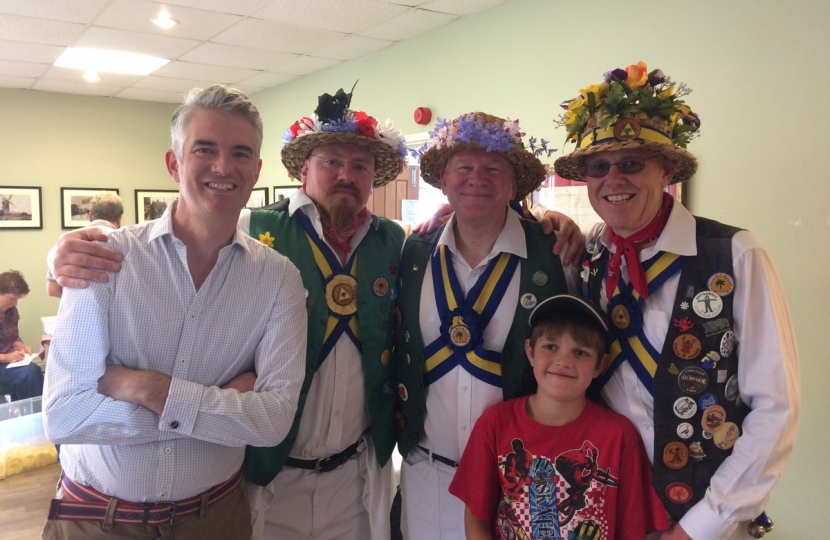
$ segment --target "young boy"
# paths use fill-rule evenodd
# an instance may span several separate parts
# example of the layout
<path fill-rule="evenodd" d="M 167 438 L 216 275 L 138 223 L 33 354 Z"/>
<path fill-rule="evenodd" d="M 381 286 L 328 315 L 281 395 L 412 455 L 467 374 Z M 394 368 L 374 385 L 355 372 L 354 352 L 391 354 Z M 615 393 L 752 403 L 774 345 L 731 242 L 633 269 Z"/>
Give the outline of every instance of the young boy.
<path fill-rule="evenodd" d="M 539 388 L 535 394 L 497 404 L 485 412 L 477 422 L 448 491 L 465 502 L 465 532 L 468 540 L 493 539 L 639 540 L 652 531 L 668 529 L 667 515 L 651 484 L 650 466 L 639 436 L 628 420 L 587 400 L 584 393 L 593 379 L 602 372 L 608 359 L 608 328 L 604 317 L 589 303 L 575 296 L 558 295 L 541 302 L 530 315 L 531 334 L 524 346 Z"/>

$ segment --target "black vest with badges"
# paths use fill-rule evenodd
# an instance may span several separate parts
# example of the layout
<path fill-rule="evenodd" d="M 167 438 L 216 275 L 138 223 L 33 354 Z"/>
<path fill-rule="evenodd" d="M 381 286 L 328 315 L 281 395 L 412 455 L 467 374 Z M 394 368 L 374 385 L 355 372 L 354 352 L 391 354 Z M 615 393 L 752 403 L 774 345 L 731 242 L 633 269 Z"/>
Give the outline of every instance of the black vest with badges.
<path fill-rule="evenodd" d="M 696 216 L 697 256 L 684 257 L 669 327 L 654 377 L 654 443 L 653 484 L 672 518 L 678 520 L 703 497 L 716 470 L 731 453 L 749 409 L 740 399 L 737 382 L 738 346 L 734 333 L 733 301 L 735 288 L 743 285 L 735 282 L 732 261 L 732 238 L 739 229 Z M 608 259 L 608 249 L 601 256 L 593 258 L 588 284 L 589 296 L 598 303 Z"/>
<path fill-rule="evenodd" d="M 426 389 L 424 385 L 424 344 L 420 327 L 420 308 L 423 280 L 439 234 L 439 229 L 425 236 L 411 235 L 406 241 L 401 259 L 401 294 L 398 301 L 399 327 L 395 334 L 396 351 L 395 360 L 398 383 L 395 417 L 398 433 L 398 450 L 404 457 L 415 447 L 423 436 L 426 410 Z M 524 350 L 524 343 L 530 332 L 528 320 L 531 310 L 537 302 L 554 295 L 567 293 L 567 285 L 559 257 L 551 255 L 556 236 L 544 234 L 536 221 L 521 220 L 525 235 L 528 258 L 520 262 L 520 289 L 513 321 L 501 353 L 502 389 L 505 400 L 534 393 L 537 385 Z M 522 298 L 534 298 L 533 305 L 522 305 Z"/>

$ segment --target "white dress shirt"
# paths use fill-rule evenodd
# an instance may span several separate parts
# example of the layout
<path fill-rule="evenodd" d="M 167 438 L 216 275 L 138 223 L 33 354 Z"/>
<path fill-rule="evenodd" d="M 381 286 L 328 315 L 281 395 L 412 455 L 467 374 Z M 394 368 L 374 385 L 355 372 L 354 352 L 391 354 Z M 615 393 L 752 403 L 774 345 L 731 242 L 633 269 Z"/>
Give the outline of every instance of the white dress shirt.
<path fill-rule="evenodd" d="M 111 234 L 106 245 L 124 254 L 121 272 L 109 274 L 109 283 L 91 283 L 88 289 L 67 289 L 60 304 L 44 395 L 44 422 L 48 438 L 63 445 L 60 462 L 70 479 L 126 501 L 177 500 L 195 495 L 231 477 L 242 465 L 245 444 L 274 446 L 286 436 L 293 420 L 304 373 L 307 327 L 302 284 L 298 270 L 289 260 L 237 230 L 231 244 L 222 248 L 210 274 L 197 292 L 188 271 L 186 246 L 173 235 L 171 205 L 161 219 L 121 229 Z M 139 405 L 112 399 L 97 393 L 97 385 L 108 364 L 164 373 L 172 377 L 168 396 L 161 416 Z M 219 388 L 241 373 L 253 370 L 258 374 L 254 393 Z"/>
<path fill-rule="evenodd" d="M 737 523 L 755 518 L 763 510 L 791 454 L 800 416 L 799 366 L 794 334 L 786 301 L 778 275 L 768 254 L 748 231 L 739 231 L 732 239 L 733 268 L 735 285 L 733 311 L 739 355 L 738 383 L 741 399 L 752 409 L 742 425 L 742 433 L 729 456 L 714 475 L 704 498 L 680 520 L 681 527 L 695 540 L 747 537 L 743 526 L 738 528 Z M 654 460 L 653 399 L 628 363 L 623 362 L 603 389 L 603 395 L 612 409 L 630 419 L 642 437 L 650 459 Z M 695 219 L 685 208 L 675 200 L 667 225 L 655 244 L 642 250 L 639 258 L 644 262 L 663 250 L 688 257 L 696 254 Z M 662 350 L 669 326 L 680 277 L 679 272 L 648 298 L 643 311 L 645 336 L 658 351 Z M 607 249 L 614 251 L 608 230 L 603 228 L 600 240 Z M 605 283 L 602 279 L 601 304 L 606 309 Z M 628 282 L 627 268 L 623 266 L 621 275 Z M 595 237 L 597 227 L 588 238 Z"/>
<path fill-rule="evenodd" d="M 475 422 L 486 409 L 503 400 L 502 388 L 488 384 L 473 376 L 461 366 L 457 366 L 426 388 L 426 401 L 425 436 L 419 444 L 435 453 L 454 460 L 460 460 Z M 489 254 L 473 269 L 457 250 L 453 231 L 456 216 L 451 217 L 434 246 L 446 245 L 451 257 L 454 271 L 460 285 L 466 296 L 486 269 L 490 261 L 504 252 L 517 255 L 523 260 L 528 258 L 525 235 L 518 214 L 507 210 L 505 224 Z M 500 303 L 483 334 L 485 349 L 501 352 L 513 322 L 519 296 L 522 261 L 520 261 Z M 436 303 L 432 274 L 431 260 L 425 270 L 420 302 L 419 320 L 424 344 L 428 345 L 439 337 L 441 322 Z M 567 268 L 565 272 L 569 290 L 575 291 L 575 273 Z M 534 256 L 553 256 L 546 254 L 534 254 Z"/>

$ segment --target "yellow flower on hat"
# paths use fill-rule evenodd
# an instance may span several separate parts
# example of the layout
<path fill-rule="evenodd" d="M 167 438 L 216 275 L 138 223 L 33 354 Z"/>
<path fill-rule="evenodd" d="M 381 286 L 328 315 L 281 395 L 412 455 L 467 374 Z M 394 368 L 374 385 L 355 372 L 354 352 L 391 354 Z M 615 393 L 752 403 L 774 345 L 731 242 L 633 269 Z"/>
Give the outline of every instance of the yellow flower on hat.
<path fill-rule="evenodd" d="M 267 231 L 263 234 L 259 234 L 259 238 L 260 242 L 269 247 L 272 248 L 274 247 L 274 242 L 275 238 L 270 235 L 270 231 Z"/>
<path fill-rule="evenodd" d="M 586 100 L 581 96 L 574 99 L 569 102 L 567 111 L 576 114 L 581 114 L 585 112 L 586 106 Z"/>
<path fill-rule="evenodd" d="M 634 89 L 644 86 L 648 80 L 648 70 L 646 64 L 642 61 L 634 65 L 628 66 L 625 70 L 628 76 L 624 82 L 629 88 Z"/>
<path fill-rule="evenodd" d="M 600 84 L 594 84 L 580 90 L 580 94 L 587 100 L 589 93 L 593 93 L 595 97 L 595 102 L 598 103 L 603 97 L 607 91 L 609 87 L 608 83 L 604 82 Z"/>
<path fill-rule="evenodd" d="M 675 85 L 673 84 L 658 93 L 657 96 L 661 101 L 665 100 L 670 97 L 674 95 L 675 89 Z"/>

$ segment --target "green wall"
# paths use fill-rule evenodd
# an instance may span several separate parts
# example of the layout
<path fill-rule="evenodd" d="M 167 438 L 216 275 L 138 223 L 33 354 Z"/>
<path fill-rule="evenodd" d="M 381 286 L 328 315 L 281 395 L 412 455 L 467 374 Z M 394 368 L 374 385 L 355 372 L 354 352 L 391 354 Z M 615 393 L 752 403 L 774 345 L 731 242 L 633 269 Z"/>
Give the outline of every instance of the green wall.
<path fill-rule="evenodd" d="M 19 90 L 0 89 L 0 186 L 41 186 L 43 230 L 0 230 L 0 271 L 16 269 L 22 272 L 32 292 L 19 302 L 21 337 L 34 349 L 39 344 L 42 328 L 40 317 L 57 314 L 58 301 L 45 294 L 45 254 L 62 232 L 60 191 L 62 187 L 85 188 L 117 188 L 125 206 L 123 224 L 135 223 L 134 189 L 178 189 L 166 172 L 163 156 L 169 145 L 169 121 L 175 105 Z"/>
<path fill-rule="evenodd" d="M 482 110 L 504 117 L 519 118 L 526 133 L 561 141 L 565 134 L 551 123 L 561 102 L 575 96 L 579 88 L 601 81 L 603 72 L 642 60 L 695 89 L 687 101 L 702 119 L 702 135 L 689 148 L 700 160 L 700 169 L 683 194 L 694 213 L 750 229 L 768 249 L 779 270 L 789 300 L 801 358 L 803 414 L 794 456 L 768 507 L 777 524 L 773 539 L 784 540 L 815 538 L 829 506 L 830 467 L 825 463 L 830 441 L 825 414 L 830 410 L 830 372 L 824 335 L 830 322 L 830 293 L 820 284 L 830 263 L 830 211 L 824 159 L 830 146 L 830 111 L 823 90 L 830 86 L 830 66 L 825 55 L 830 48 L 830 5 L 824 0 L 781 2 L 769 0 L 705 0 L 678 2 L 596 0 L 592 2 L 537 0 L 517 0 L 365 57 L 252 96 L 263 112 L 267 130 L 264 175 L 270 180 L 284 179 L 284 169 L 276 165 L 282 129 L 316 107 L 316 96 L 358 82 L 352 105 L 382 119 L 391 117 L 405 134 L 426 131 L 411 119 L 415 107 L 431 107 L 434 117 L 453 117 L 470 110 Z"/>

